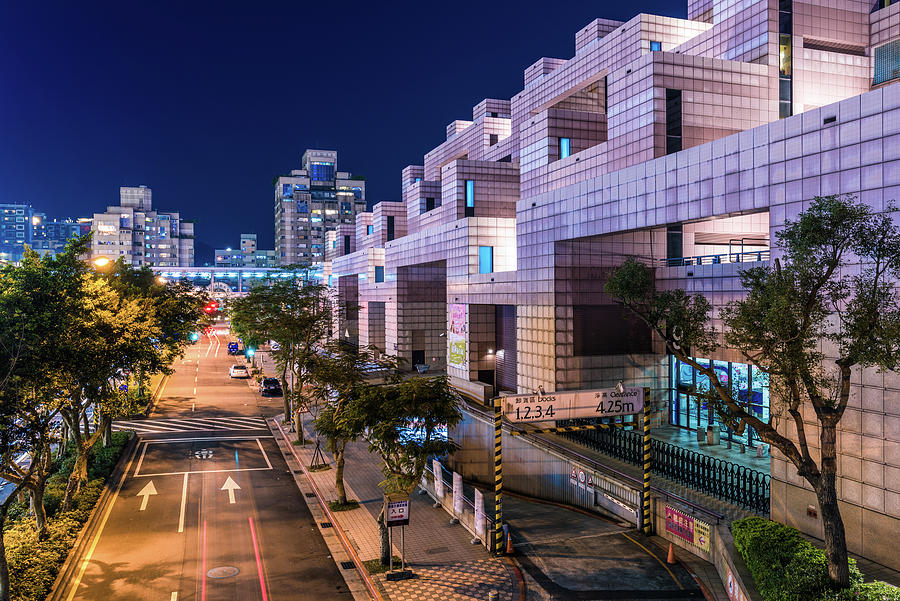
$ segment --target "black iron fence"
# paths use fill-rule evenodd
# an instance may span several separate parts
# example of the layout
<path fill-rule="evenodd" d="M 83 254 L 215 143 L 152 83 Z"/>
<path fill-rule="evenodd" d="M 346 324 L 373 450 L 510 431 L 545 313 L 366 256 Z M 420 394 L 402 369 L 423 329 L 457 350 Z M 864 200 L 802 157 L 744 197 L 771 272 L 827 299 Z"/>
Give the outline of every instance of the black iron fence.
<path fill-rule="evenodd" d="M 751 468 L 706 455 L 656 439 L 651 439 L 651 472 L 691 488 L 762 514 L 768 514 L 770 510 L 770 476 Z M 629 463 L 640 465 L 642 461 L 642 434 L 636 431 L 613 428 L 559 434 L 599 452 L 604 453 Z"/>

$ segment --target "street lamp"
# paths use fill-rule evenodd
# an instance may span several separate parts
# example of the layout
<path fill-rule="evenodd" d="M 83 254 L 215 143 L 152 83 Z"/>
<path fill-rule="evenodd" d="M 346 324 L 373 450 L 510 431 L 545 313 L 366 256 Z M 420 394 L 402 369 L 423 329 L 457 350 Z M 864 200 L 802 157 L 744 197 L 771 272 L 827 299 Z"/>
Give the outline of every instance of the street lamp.
<path fill-rule="evenodd" d="M 158 276 L 156 279 L 157 283 L 161 285 L 163 285 L 167 283 L 168 281 L 165 277 L 161 276 Z"/>
<path fill-rule="evenodd" d="M 100 256 L 93 259 L 92 262 L 94 266 L 99 268 L 103 268 L 110 264 L 112 260 L 104 256 Z"/>

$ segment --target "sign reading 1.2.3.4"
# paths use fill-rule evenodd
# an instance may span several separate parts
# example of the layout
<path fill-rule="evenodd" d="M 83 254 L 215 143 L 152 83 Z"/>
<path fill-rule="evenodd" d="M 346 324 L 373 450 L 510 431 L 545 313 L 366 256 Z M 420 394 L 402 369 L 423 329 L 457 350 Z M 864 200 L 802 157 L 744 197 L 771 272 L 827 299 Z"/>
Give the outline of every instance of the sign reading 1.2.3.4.
<path fill-rule="evenodd" d="M 604 389 L 569 391 L 543 394 L 511 395 L 503 398 L 503 413 L 511 422 L 535 422 L 594 417 L 609 417 L 639 413 L 644 408 L 644 399 L 643 388 L 625 388 L 621 393 L 613 389 Z"/>

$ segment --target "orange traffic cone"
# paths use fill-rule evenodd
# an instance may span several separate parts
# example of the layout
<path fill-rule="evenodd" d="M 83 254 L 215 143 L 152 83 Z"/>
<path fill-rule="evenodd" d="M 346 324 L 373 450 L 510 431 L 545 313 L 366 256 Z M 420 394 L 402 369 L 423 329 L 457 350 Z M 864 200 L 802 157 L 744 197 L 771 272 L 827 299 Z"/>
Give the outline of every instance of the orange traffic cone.
<path fill-rule="evenodd" d="M 505 550 L 506 555 L 510 555 L 514 554 L 514 552 L 511 532 L 507 531 L 507 539 L 506 552 Z"/>
<path fill-rule="evenodd" d="M 673 544 L 670 542 L 668 550 L 667 559 L 667 563 L 670 564 L 675 564 L 676 560 L 674 551 Z"/>

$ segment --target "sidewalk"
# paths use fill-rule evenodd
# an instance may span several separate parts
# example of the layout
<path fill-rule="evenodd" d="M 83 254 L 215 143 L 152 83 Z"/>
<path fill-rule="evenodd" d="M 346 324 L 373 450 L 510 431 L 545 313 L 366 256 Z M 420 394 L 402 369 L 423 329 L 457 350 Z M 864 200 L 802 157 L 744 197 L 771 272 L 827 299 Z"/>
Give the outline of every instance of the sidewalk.
<path fill-rule="evenodd" d="M 429 496 L 414 494 L 411 499 L 410 525 L 405 528 L 405 549 L 407 562 L 415 575 L 414 579 L 392 582 L 386 581 L 384 574 L 371 577 L 384 597 L 393 601 L 410 601 L 422 599 L 473 601 L 485 601 L 491 591 L 498 591 L 500 601 L 518 601 L 519 585 L 515 572 L 506 560 L 491 557 L 483 547 L 470 544 L 471 537 L 461 525 L 451 525 L 449 517 L 443 510 L 433 508 Z M 369 452 L 366 443 L 349 443 L 345 451 L 346 458 L 344 478 L 347 496 L 360 502 L 361 508 L 335 513 L 336 527 L 346 532 L 362 562 L 379 558 L 380 541 L 376 519 L 381 509 L 383 496 L 378 484 L 382 479 L 378 458 Z M 316 487 L 327 501 L 336 499 L 333 468 L 323 471 L 310 473 Z M 308 466 L 312 460 L 315 443 L 293 447 L 303 463 Z M 394 529 L 393 554 L 400 556 L 399 529 Z M 305 425 L 307 439 L 314 439 L 314 432 L 306 414 Z M 329 465 L 333 466 L 331 454 L 325 453 Z"/>

